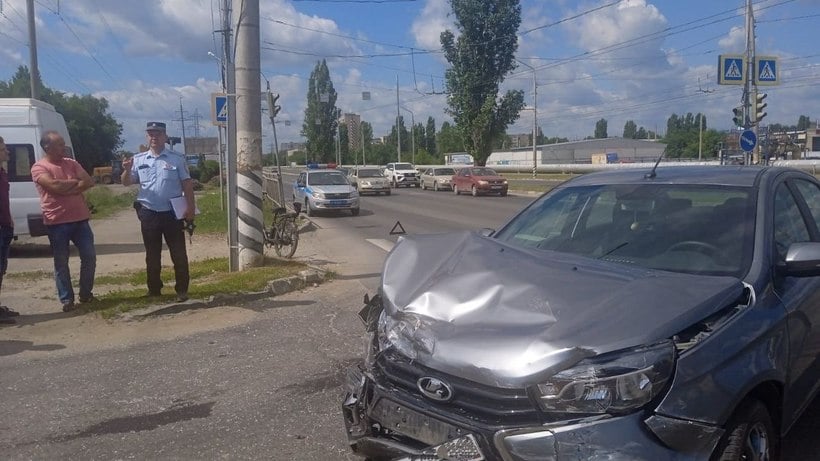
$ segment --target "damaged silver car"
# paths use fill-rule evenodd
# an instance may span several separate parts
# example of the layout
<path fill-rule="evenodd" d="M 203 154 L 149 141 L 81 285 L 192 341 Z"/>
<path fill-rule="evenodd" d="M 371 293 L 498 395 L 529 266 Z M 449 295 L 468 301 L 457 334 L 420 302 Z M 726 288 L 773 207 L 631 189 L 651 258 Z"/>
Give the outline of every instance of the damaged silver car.
<path fill-rule="evenodd" d="M 777 459 L 780 440 L 816 395 L 820 379 L 820 184 L 812 175 L 786 168 L 728 167 L 663 167 L 649 171 L 631 169 L 589 174 L 570 180 L 539 198 L 494 233 L 467 232 L 403 237 L 386 258 L 379 293 L 368 298 L 360 314 L 370 335 L 363 364 L 349 370 L 342 409 L 351 449 L 367 459 L 380 460 L 725 459 Z"/>

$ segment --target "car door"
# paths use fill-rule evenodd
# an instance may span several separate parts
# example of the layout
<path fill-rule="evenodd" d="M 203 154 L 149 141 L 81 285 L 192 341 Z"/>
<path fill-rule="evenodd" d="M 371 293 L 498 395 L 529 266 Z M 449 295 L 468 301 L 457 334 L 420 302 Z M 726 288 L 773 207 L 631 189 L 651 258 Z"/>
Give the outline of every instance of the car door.
<path fill-rule="evenodd" d="M 294 183 L 293 190 L 294 201 L 301 203 L 304 201 L 305 197 L 306 183 L 306 179 L 307 175 L 306 172 L 301 172 L 297 178 L 296 182 Z"/>
<path fill-rule="evenodd" d="M 820 277 L 776 277 L 774 288 L 789 315 L 790 364 L 789 368 L 790 384 L 784 394 L 784 427 L 788 427 L 803 408 L 811 402 L 820 385 Z M 793 177 L 777 186 L 774 193 L 773 226 L 773 237 L 775 261 L 782 261 L 790 244 L 798 242 L 819 241 L 818 229 L 820 225 L 820 189 L 816 183 L 800 178 Z"/>

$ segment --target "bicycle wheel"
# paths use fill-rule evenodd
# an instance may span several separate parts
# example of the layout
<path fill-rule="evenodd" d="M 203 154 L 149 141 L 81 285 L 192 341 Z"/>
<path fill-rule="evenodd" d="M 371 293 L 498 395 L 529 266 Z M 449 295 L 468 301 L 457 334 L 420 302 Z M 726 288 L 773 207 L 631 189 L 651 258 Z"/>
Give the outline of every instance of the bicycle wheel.
<path fill-rule="evenodd" d="M 283 223 L 280 236 L 275 245 L 275 252 L 281 257 L 288 258 L 292 257 L 295 252 L 298 245 L 298 230 L 294 221 L 289 219 Z"/>

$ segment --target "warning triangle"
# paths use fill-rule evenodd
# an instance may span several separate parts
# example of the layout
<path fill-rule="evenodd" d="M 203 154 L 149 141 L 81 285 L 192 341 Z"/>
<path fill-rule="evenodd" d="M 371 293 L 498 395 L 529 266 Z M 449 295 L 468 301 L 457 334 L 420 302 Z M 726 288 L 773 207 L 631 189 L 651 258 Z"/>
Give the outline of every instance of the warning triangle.
<path fill-rule="evenodd" d="M 389 234 L 392 235 L 402 234 L 406 234 L 406 232 L 403 227 L 399 221 L 397 221 L 395 225 L 393 227 Z"/>
<path fill-rule="evenodd" d="M 742 78 L 742 73 L 738 65 L 736 60 L 732 60 L 730 65 L 725 74 L 725 78 L 730 79 Z"/>

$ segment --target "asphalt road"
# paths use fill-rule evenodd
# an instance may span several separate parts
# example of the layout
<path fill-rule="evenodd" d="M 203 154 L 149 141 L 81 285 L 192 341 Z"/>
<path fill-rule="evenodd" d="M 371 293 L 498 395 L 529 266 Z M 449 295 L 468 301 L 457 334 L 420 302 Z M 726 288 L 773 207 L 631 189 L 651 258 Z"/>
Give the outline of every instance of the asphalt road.
<path fill-rule="evenodd" d="M 339 409 L 344 369 L 360 357 L 363 346 L 363 329 L 356 315 L 364 294 L 375 291 L 383 257 L 398 236 L 389 233 L 398 221 L 407 232 L 420 233 L 499 226 L 532 197 L 455 197 L 451 193 L 401 189 L 389 197 L 364 197 L 360 217 L 333 213 L 313 219 L 315 225 L 303 236 L 297 255 L 331 268 L 337 275 L 334 281 L 314 288 L 240 306 L 255 313 L 251 323 L 170 340 L 73 355 L 49 354 L 49 344 L 27 346 L 40 351 L 19 354 L 7 346 L 0 360 L 0 387 L 4 395 L 0 412 L 0 457 L 7 459 L 197 459 L 359 460 L 348 451 Z M 820 404 L 817 400 L 785 442 L 786 459 L 807 459 L 820 452 Z"/>

